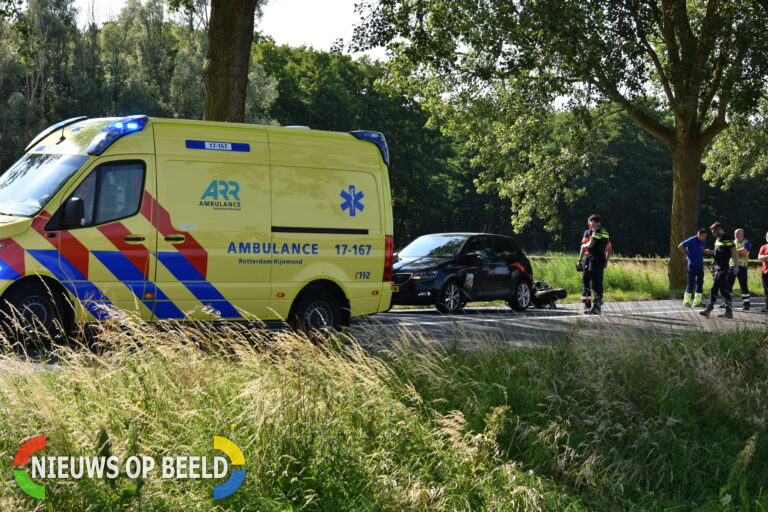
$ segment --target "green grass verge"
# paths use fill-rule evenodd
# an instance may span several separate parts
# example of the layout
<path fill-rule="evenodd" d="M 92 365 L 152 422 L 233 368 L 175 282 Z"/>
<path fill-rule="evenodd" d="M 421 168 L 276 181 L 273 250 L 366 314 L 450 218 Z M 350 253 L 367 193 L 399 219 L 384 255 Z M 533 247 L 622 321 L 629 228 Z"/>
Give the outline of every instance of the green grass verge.
<path fill-rule="evenodd" d="M 666 259 L 660 259 L 634 262 L 630 261 L 610 262 L 604 275 L 605 301 L 616 301 L 682 298 L 682 293 L 668 288 Z M 549 260 L 532 260 L 535 279 L 547 281 L 551 286 L 566 288 L 568 292 L 568 297 L 565 302 L 580 302 L 582 286 L 581 274 L 575 270 L 577 254 L 549 254 Z M 756 268 L 749 268 L 749 291 L 754 295 L 763 295 L 763 290 L 760 271 Z M 704 295 L 708 295 L 712 282 L 711 272 L 705 268 Z M 740 295 L 737 281 L 735 290 Z"/>
<path fill-rule="evenodd" d="M 57 364 L 39 368 L 12 354 L 0 359 L 0 429 L 1 510 L 256 510 L 260 511 L 649 510 L 766 510 L 768 473 L 768 348 L 763 332 L 696 334 L 672 341 L 659 337 L 620 337 L 580 342 L 566 340 L 535 350 L 489 347 L 479 350 L 441 349 L 406 334 L 387 352 L 372 354 L 356 346 L 330 343 L 320 348 L 284 332 L 271 341 L 240 326 L 226 326 L 213 333 L 182 326 L 159 332 L 154 327 L 130 322 L 119 327 L 105 326 L 94 342 L 110 349 L 100 354 L 81 348 L 56 350 Z M 20 492 L 12 478 L 12 458 L 25 438 L 46 435 L 46 455 L 92 456 L 104 452 L 126 459 L 129 455 L 212 455 L 212 437 L 219 434 L 238 443 L 246 455 L 246 478 L 242 487 L 228 499 L 213 501 L 212 481 L 163 479 L 46 480 L 46 500 L 37 501 Z"/>

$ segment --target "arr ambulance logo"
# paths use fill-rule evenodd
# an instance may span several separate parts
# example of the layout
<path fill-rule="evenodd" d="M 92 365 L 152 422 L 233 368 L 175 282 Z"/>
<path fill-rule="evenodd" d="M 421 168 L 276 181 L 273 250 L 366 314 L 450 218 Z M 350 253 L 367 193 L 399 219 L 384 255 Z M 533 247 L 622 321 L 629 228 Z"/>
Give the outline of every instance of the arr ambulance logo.
<path fill-rule="evenodd" d="M 117 457 L 36 457 L 32 459 L 32 477 L 26 469 L 14 469 L 14 477 L 21 490 L 30 496 L 41 500 L 45 498 L 45 486 L 34 483 L 33 478 L 51 478 L 68 479 L 95 478 L 100 479 L 104 476 L 111 479 L 118 478 L 121 464 Z M 228 464 L 223 457 L 214 457 L 213 461 L 205 457 L 193 456 L 164 456 L 161 461 L 162 473 L 159 477 L 165 479 L 204 479 L 221 478 L 227 475 Z M 224 452 L 229 458 L 232 465 L 242 469 L 233 469 L 228 479 L 220 485 L 214 486 L 214 499 L 218 500 L 232 495 L 243 483 L 245 476 L 245 461 L 243 453 L 234 442 L 224 437 L 214 436 L 214 449 Z M 148 478 L 156 467 L 155 458 L 131 456 L 122 465 L 127 478 Z M 35 452 L 45 449 L 45 436 L 37 436 L 25 442 L 17 452 L 14 461 L 14 466 L 26 466 Z"/>
<path fill-rule="evenodd" d="M 219 180 L 213 180 L 204 191 L 199 200 L 199 206 L 210 207 L 214 210 L 241 210 L 240 189 L 239 182 L 235 181 Z"/>

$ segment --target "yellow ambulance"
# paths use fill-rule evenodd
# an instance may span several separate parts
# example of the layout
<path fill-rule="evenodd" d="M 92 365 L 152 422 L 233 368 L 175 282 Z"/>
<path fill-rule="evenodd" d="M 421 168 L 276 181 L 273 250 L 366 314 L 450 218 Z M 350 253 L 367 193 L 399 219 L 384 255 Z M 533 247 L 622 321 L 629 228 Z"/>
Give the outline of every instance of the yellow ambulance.
<path fill-rule="evenodd" d="M 132 116 L 123 118 L 73 118 L 46 129 L 30 143 L 24 156 L 0 177 L 0 299 L 5 315 L 17 310 L 25 321 L 65 329 L 77 322 L 105 320 L 127 312 L 146 320 L 213 320 L 282 319 L 304 329 L 347 326 L 350 317 L 388 310 L 392 291 L 393 223 L 388 175 L 389 151 L 381 133 L 365 131 L 342 133 L 295 128 L 166 119 Z"/>

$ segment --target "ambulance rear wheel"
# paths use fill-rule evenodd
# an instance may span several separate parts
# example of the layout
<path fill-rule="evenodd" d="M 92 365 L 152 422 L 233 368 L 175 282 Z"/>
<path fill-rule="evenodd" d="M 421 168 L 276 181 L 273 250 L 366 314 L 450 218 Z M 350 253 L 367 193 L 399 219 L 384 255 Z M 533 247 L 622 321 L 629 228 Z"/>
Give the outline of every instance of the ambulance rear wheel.
<path fill-rule="evenodd" d="M 294 329 L 307 333 L 319 331 L 341 330 L 342 324 L 342 308 L 337 299 L 330 293 L 322 289 L 314 289 L 302 294 L 295 303 L 290 316 L 290 323 Z"/>
<path fill-rule="evenodd" d="M 2 300 L 2 322 L 7 334 L 16 340 L 23 342 L 36 340 L 45 343 L 56 339 L 63 338 L 71 331 L 73 322 L 72 318 L 74 312 L 67 298 L 57 289 L 42 282 L 21 282 L 9 289 Z"/>

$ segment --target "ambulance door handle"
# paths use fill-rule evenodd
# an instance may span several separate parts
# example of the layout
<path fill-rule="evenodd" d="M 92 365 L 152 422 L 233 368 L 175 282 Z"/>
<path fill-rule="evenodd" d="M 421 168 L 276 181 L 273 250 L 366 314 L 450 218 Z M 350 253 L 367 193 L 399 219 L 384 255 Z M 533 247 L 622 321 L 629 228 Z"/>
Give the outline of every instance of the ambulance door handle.
<path fill-rule="evenodd" d="M 183 235 L 170 235 L 164 237 L 164 240 L 169 242 L 176 243 L 181 243 L 185 241 L 185 236 Z"/>
<path fill-rule="evenodd" d="M 129 235 L 124 237 L 124 241 L 129 243 L 133 242 L 134 243 L 141 242 L 145 241 L 145 237 L 141 236 Z"/>

